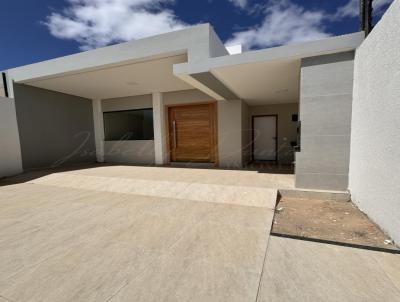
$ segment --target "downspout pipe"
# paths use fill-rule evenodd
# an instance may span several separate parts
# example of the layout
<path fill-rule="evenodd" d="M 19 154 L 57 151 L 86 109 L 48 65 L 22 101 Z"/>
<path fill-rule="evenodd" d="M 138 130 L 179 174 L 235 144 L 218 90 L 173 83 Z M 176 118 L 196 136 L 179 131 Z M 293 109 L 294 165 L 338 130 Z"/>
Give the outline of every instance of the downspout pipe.
<path fill-rule="evenodd" d="M 7 77 L 5 72 L 2 72 L 2 76 L 3 86 L 5 93 L 5 97 L 9 97 L 8 88 L 7 81 Z"/>
<path fill-rule="evenodd" d="M 372 23 L 373 19 L 372 12 L 373 14 L 373 5 L 372 7 L 373 0 L 360 0 L 360 14 L 359 12 L 360 18 L 360 30 L 365 32 L 365 35 L 368 36 L 368 34 L 372 31 L 373 27 Z"/>

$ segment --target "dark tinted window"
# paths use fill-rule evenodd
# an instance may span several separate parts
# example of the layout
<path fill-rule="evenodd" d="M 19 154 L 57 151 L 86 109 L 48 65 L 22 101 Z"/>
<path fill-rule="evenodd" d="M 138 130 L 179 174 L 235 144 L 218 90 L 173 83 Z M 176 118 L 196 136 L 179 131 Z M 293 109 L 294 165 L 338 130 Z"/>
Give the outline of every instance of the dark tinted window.
<path fill-rule="evenodd" d="M 142 109 L 140 110 L 123 111 L 113 112 L 105 112 L 104 115 L 105 141 L 121 140 L 154 140 L 153 121 L 153 109 Z"/>

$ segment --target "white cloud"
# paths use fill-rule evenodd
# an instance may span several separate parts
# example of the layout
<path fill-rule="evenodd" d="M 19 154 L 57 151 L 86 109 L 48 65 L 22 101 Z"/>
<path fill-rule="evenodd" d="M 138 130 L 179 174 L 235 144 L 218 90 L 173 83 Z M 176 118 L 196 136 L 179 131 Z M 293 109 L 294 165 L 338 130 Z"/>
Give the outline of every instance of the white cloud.
<path fill-rule="evenodd" d="M 231 2 L 236 6 L 242 9 L 243 9 L 247 6 L 248 2 L 248 0 L 228 0 Z"/>
<path fill-rule="evenodd" d="M 355 17 L 359 15 L 359 0 L 349 0 L 346 4 L 338 8 L 336 13 L 334 16 L 335 19 L 338 19 L 346 17 Z"/>
<path fill-rule="evenodd" d="M 376 12 L 381 13 L 382 13 L 382 9 L 386 6 L 392 3 L 394 1 L 392 0 L 375 0 L 371 3 L 373 3 L 373 7 Z"/>
<path fill-rule="evenodd" d="M 124 41 L 141 38 L 181 29 L 189 25 L 177 18 L 174 12 L 165 8 L 165 4 L 173 3 L 175 0 L 67 0 L 68 6 L 64 11 L 50 14 L 45 23 L 54 37 L 78 41 L 82 50 L 86 50 Z M 324 27 L 324 22 L 336 22 L 348 17 L 357 17 L 359 12 L 359 0 L 350 0 L 344 5 L 338 8 L 336 13 L 329 14 L 322 10 L 307 10 L 303 7 L 294 3 L 290 0 L 271 0 L 257 8 L 264 14 L 264 19 L 261 24 L 235 33 L 226 44 L 243 44 L 245 49 L 256 47 L 267 47 L 320 39 L 331 36 Z M 374 9 L 376 14 L 382 14 L 384 8 L 394 0 L 374 0 Z M 241 9 L 255 9 L 249 6 L 249 0 L 228 0 Z"/>
<path fill-rule="evenodd" d="M 182 29 L 188 25 L 178 19 L 173 12 L 162 8 L 162 5 L 172 0 L 68 0 L 70 6 L 61 13 L 52 13 L 47 19 L 45 23 L 53 36 L 64 39 L 72 39 L 78 41 L 82 50 L 86 50 L 104 46 L 112 43 L 141 38 L 167 32 Z"/>
<path fill-rule="evenodd" d="M 336 13 L 333 17 L 335 19 L 339 19 L 347 17 L 358 17 L 359 15 L 359 11 L 360 7 L 359 0 L 349 0 L 346 4 L 338 8 L 337 12 Z M 393 0 L 375 0 L 372 2 L 374 11 L 379 15 L 382 14 L 382 11 L 384 7 L 393 2 Z"/>
<path fill-rule="evenodd" d="M 243 44 L 244 48 L 248 49 L 254 47 L 268 47 L 278 45 L 288 44 L 320 39 L 325 38 L 331 35 L 324 30 L 323 22 L 327 15 L 324 11 L 310 11 L 306 10 L 302 7 L 295 4 L 288 0 L 273 0 L 266 8 L 265 13 L 265 17 L 261 25 L 256 27 L 235 33 L 232 38 L 227 43 L 227 45 L 239 44 Z"/>

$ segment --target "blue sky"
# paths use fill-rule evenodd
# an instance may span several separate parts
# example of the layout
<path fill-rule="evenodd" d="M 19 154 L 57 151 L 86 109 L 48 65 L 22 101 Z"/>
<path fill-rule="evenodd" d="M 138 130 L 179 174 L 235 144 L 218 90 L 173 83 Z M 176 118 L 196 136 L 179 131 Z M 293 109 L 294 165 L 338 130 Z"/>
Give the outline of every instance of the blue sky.
<path fill-rule="evenodd" d="M 107 45 L 183 28 L 192 25 L 207 22 L 211 23 L 222 40 L 229 44 L 242 43 L 246 49 L 255 49 L 319 39 L 326 37 L 358 31 L 358 0 L 199 0 L 13 0 L 11 1 L 2 1 L 0 13 L 0 70 L 41 61 Z M 393 0 L 375 0 L 375 10 L 374 17 L 376 22 Z"/>

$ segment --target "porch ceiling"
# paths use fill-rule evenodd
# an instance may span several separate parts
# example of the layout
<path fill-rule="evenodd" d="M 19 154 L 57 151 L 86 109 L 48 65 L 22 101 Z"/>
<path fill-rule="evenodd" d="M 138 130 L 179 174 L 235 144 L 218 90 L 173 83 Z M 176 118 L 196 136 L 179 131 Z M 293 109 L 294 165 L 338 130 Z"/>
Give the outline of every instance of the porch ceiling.
<path fill-rule="evenodd" d="M 103 99 L 148 94 L 154 92 L 166 92 L 180 90 L 192 89 L 193 87 L 173 75 L 173 65 L 185 62 L 187 62 L 187 55 L 176 55 L 158 59 L 151 60 L 119 66 L 105 68 L 83 72 L 56 76 L 44 79 L 27 81 L 23 83 L 33 86 L 78 96 L 92 99 L 97 98 Z"/>
<path fill-rule="evenodd" d="M 274 104 L 283 103 L 293 103 L 298 102 L 299 98 L 300 64 L 300 60 L 281 60 L 277 61 L 270 61 L 258 62 L 214 68 L 210 72 L 221 81 L 226 87 L 240 98 L 244 100 L 250 105 Z"/>

